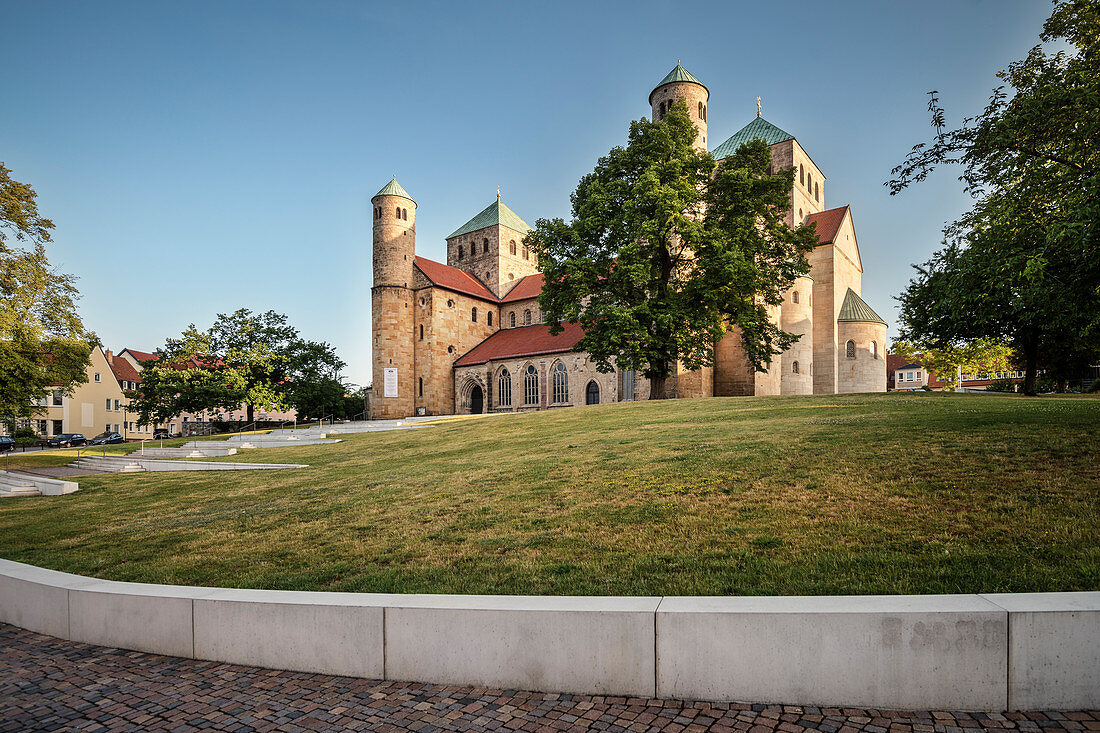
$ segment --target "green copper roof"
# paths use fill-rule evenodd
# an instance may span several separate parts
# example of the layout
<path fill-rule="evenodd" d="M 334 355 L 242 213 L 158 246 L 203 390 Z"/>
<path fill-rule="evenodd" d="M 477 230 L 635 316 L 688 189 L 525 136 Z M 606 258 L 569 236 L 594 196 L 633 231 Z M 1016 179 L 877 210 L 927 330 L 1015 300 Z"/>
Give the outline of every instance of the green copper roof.
<path fill-rule="evenodd" d="M 769 146 L 785 141 L 794 139 L 794 136 L 784 131 L 760 117 L 756 117 L 749 123 L 712 151 L 713 156 L 717 161 L 734 154 L 741 144 L 758 138 L 764 140 Z"/>
<path fill-rule="evenodd" d="M 860 322 L 875 322 L 886 325 L 886 322 L 879 316 L 849 287 L 846 294 L 837 321 Z"/>
<path fill-rule="evenodd" d="M 447 237 L 448 239 L 488 227 L 498 225 L 504 226 L 524 234 L 531 230 L 530 226 L 525 222 L 498 198 L 498 199 Z"/>
<path fill-rule="evenodd" d="M 706 86 L 683 67 L 678 61 L 676 67 L 671 71 L 654 87 L 654 91 L 667 84 L 678 82 L 688 82 L 698 84 L 706 89 Z M 650 97 L 652 99 L 652 91 Z"/>
<path fill-rule="evenodd" d="M 396 196 L 400 196 L 415 202 L 408 193 L 397 181 L 396 176 L 388 183 L 374 196 L 385 196 L 389 195 Z"/>

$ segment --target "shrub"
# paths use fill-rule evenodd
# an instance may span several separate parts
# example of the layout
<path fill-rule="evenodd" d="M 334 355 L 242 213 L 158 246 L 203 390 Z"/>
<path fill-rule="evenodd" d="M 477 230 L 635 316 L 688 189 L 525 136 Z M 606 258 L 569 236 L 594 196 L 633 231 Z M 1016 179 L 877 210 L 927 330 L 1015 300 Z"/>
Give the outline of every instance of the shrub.
<path fill-rule="evenodd" d="M 17 445 L 23 446 L 32 445 L 39 439 L 36 433 L 31 428 L 21 428 L 16 430 L 13 436 Z"/>
<path fill-rule="evenodd" d="M 986 391 L 995 392 L 1016 392 L 1016 385 L 1012 379 L 1008 378 L 1003 378 L 1001 379 L 992 380 L 991 384 L 986 387 Z"/>

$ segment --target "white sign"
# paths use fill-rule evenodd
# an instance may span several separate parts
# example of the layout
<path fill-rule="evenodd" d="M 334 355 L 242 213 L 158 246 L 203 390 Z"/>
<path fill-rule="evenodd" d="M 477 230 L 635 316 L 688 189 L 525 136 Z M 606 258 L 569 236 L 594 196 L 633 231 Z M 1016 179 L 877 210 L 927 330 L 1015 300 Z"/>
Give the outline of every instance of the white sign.
<path fill-rule="evenodd" d="M 398 370 L 395 368 L 384 368 L 384 386 L 383 397 L 390 398 L 394 398 L 398 397 Z"/>

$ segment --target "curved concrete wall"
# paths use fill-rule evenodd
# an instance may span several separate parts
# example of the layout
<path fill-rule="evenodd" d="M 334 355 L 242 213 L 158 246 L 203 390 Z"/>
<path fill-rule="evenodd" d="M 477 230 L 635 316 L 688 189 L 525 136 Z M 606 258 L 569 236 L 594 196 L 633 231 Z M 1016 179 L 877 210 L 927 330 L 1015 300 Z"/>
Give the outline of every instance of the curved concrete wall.
<path fill-rule="evenodd" d="M 98 580 L 0 560 L 0 621 L 73 641 L 186 657 L 326 674 L 558 692 L 909 709 L 1094 709 L 1100 705 L 1100 592 L 1083 593 L 837 597 L 584 597 L 407 595 L 246 590 L 156 585 Z"/>

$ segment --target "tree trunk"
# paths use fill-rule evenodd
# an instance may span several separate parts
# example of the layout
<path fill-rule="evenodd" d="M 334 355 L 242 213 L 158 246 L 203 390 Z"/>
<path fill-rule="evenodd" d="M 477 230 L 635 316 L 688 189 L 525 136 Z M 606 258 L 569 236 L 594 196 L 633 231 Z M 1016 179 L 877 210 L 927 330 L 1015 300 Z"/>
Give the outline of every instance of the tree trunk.
<path fill-rule="evenodd" d="M 249 425 L 253 423 L 254 413 L 254 407 L 251 403 L 246 405 L 247 413 L 246 421 Z"/>
<path fill-rule="evenodd" d="M 1036 396 L 1037 363 L 1038 363 L 1036 350 L 1033 344 L 1025 343 L 1024 347 L 1025 351 L 1025 376 L 1023 388 L 1024 394 L 1031 396 Z"/>
<path fill-rule="evenodd" d="M 665 387 L 666 381 L 666 377 L 661 376 L 659 377 L 650 377 L 651 389 L 649 400 L 666 399 Z"/>

